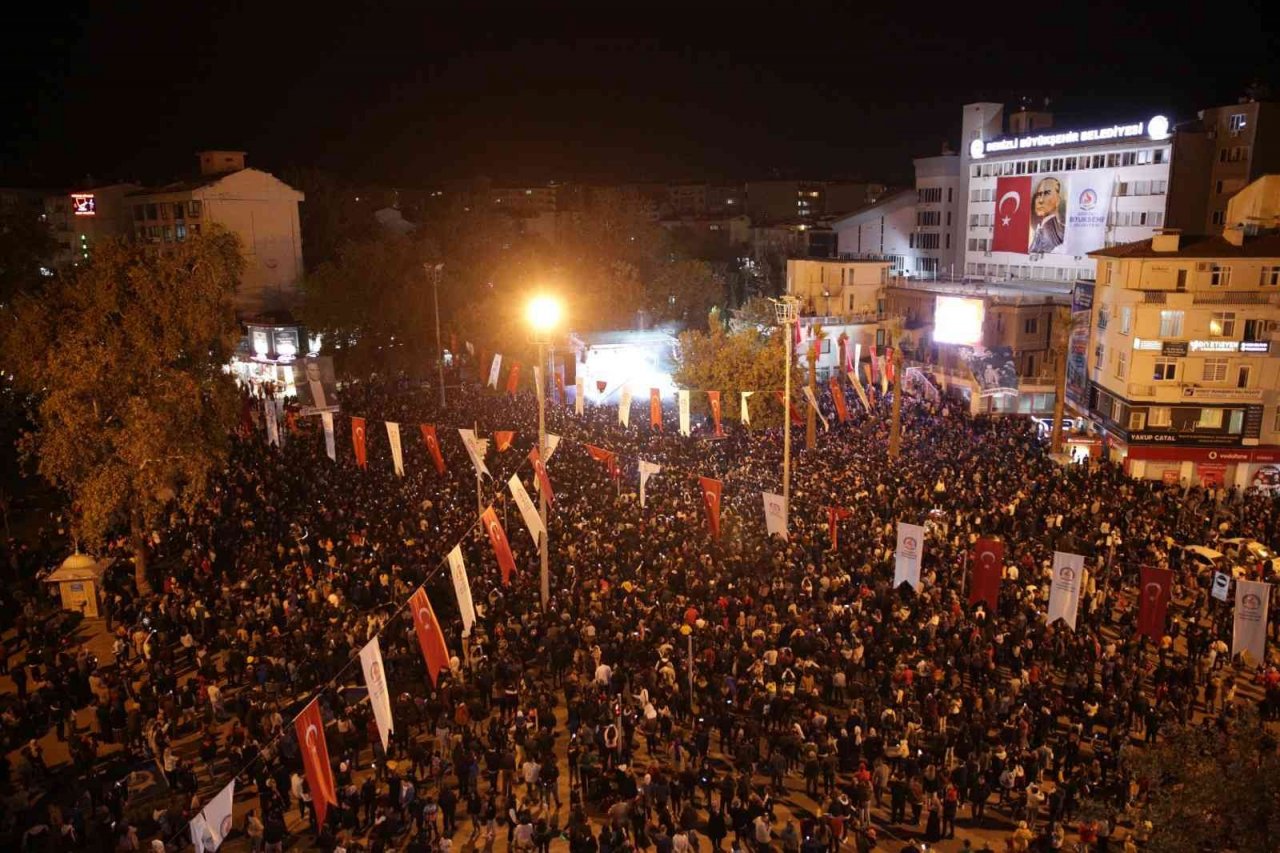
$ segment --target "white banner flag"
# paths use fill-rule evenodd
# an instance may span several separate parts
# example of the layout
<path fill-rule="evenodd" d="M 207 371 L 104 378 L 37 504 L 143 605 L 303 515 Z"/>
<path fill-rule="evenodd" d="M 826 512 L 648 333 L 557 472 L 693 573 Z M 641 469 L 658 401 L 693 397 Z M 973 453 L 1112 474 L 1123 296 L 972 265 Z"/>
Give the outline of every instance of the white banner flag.
<path fill-rule="evenodd" d="M 690 417 L 690 392 L 687 390 L 678 390 L 677 395 L 678 399 L 679 419 L 679 431 L 682 436 L 688 436 L 691 434 Z"/>
<path fill-rule="evenodd" d="M 660 465 L 641 459 L 639 463 L 640 491 L 639 490 L 641 508 L 643 509 L 646 504 L 646 484 L 649 477 L 654 474 L 658 473 L 661 469 Z"/>
<path fill-rule="evenodd" d="M 629 420 L 631 411 L 632 395 L 628 385 L 622 387 L 620 394 L 618 413 L 618 422 L 624 427 L 629 427 Z"/>
<path fill-rule="evenodd" d="M 546 438 L 546 453 L 544 463 L 548 463 L 558 446 L 561 440 L 560 436 L 555 434 L 547 433 Z M 539 480 L 534 482 L 541 482 Z"/>
<path fill-rule="evenodd" d="M 196 853 L 204 853 L 218 850 L 222 842 L 232 830 L 235 781 L 233 778 L 189 823 L 192 842 Z"/>
<path fill-rule="evenodd" d="M 492 477 L 483 460 L 487 447 L 487 441 L 481 442 L 476 436 L 474 430 L 460 428 L 458 431 L 478 476 L 482 474 Z"/>
<path fill-rule="evenodd" d="M 1233 631 L 1232 654 L 1236 655 L 1247 651 L 1249 655 L 1248 666 L 1253 667 L 1265 660 L 1270 584 L 1266 583 L 1236 579 L 1235 611 Z"/>
<path fill-rule="evenodd" d="M 277 425 L 278 440 L 281 446 L 284 446 L 287 440 L 287 432 L 284 428 L 285 424 L 284 407 L 284 403 L 283 399 L 277 398 L 274 402 L 275 417 Z"/>
<path fill-rule="evenodd" d="M 536 544 L 544 529 L 538 511 L 522 483 L 517 475 L 513 475 L 508 481 L 509 489 L 514 498 L 518 508 L 531 536 Z"/>
<path fill-rule="evenodd" d="M 829 431 L 829 423 L 821 411 L 819 407 L 813 391 L 808 386 L 802 387 L 802 393 L 809 405 L 823 423 L 824 431 Z"/>
<path fill-rule="evenodd" d="M 540 366 L 534 365 L 532 368 L 535 384 L 537 399 L 543 399 L 542 371 Z"/>
<path fill-rule="evenodd" d="M 749 391 L 744 391 L 740 393 L 740 419 L 743 426 L 750 425 L 750 415 L 748 403 L 748 398 L 755 392 Z"/>
<path fill-rule="evenodd" d="M 893 585 L 896 590 L 904 582 L 909 584 L 918 592 L 921 586 L 920 572 L 924 548 L 924 527 L 899 521 L 897 525 L 897 545 L 895 553 L 896 564 Z"/>
<path fill-rule="evenodd" d="M 385 425 L 387 430 L 393 463 L 395 473 L 399 476 L 404 477 L 404 469 L 400 430 L 398 423 L 386 422 Z"/>
<path fill-rule="evenodd" d="M 390 735 L 393 731 L 392 711 L 385 671 L 378 638 L 376 634 L 361 650 L 359 655 L 369 699 L 375 718 L 384 752 L 386 752 Z"/>
<path fill-rule="evenodd" d="M 574 406 L 576 415 L 580 416 L 584 415 L 585 403 L 585 379 L 583 375 L 578 374 L 575 379 L 575 399 Z"/>
<path fill-rule="evenodd" d="M 496 389 L 500 373 L 500 369 L 502 358 L 501 354 L 495 354 L 492 363 L 489 377 L 487 385 Z"/>
<path fill-rule="evenodd" d="M 1222 572 L 1215 572 L 1213 576 L 1211 593 L 1213 597 L 1225 602 L 1229 600 L 1229 593 L 1231 580 L 1231 576 Z"/>
<path fill-rule="evenodd" d="M 1055 551 L 1052 566 L 1052 576 L 1049 605 L 1046 620 L 1047 624 L 1052 624 L 1055 620 L 1060 618 L 1074 630 L 1076 626 L 1080 595 L 1085 576 L 1083 555 Z"/>
<path fill-rule="evenodd" d="M 280 441 L 278 423 L 275 416 L 275 412 L 273 402 L 268 399 L 264 399 L 264 421 L 266 429 L 267 438 L 269 446 L 280 446 Z"/>
<path fill-rule="evenodd" d="M 1078 172 L 1069 176 L 1067 194 L 1061 197 L 1067 200 L 1065 230 L 1058 229 L 1059 244 L 1052 247 L 1053 238 L 1052 229 L 1044 228 L 1038 230 L 1037 235 L 1045 238 L 1036 249 L 1059 255 L 1083 256 L 1105 246 L 1108 216 L 1111 209 L 1115 173 L 1089 170 Z M 1057 180 L 1055 177 L 1042 180 Z"/>
<path fill-rule="evenodd" d="M 863 386 L 857 375 L 856 370 L 847 372 L 847 375 L 867 413 L 871 413 L 871 407 L 867 396 Z"/>
<path fill-rule="evenodd" d="M 455 547 L 448 553 L 448 563 L 463 625 L 463 636 L 468 637 L 476 620 L 476 614 L 460 545 Z"/>
<path fill-rule="evenodd" d="M 766 492 L 762 493 L 767 532 L 770 537 L 777 535 L 788 540 L 788 524 L 786 503 L 782 495 Z"/>
<path fill-rule="evenodd" d="M 327 456 L 333 461 L 336 461 L 336 454 L 334 428 L 333 414 L 330 412 L 321 412 L 321 417 Z"/>

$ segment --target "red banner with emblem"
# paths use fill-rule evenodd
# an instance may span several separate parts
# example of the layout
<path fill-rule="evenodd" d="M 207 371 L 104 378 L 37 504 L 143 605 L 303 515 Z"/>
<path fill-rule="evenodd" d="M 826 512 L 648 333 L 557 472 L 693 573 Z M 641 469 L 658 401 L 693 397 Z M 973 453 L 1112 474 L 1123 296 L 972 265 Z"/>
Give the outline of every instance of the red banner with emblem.
<path fill-rule="evenodd" d="M 423 587 L 419 587 L 410 598 L 410 606 L 420 646 L 433 686 L 438 685 L 438 674 L 449 668 L 449 654 L 442 629 L 435 615 L 431 604 Z"/>
<path fill-rule="evenodd" d="M 1137 632 L 1158 641 L 1165 633 L 1167 610 L 1171 595 L 1172 571 L 1143 565 L 1140 569 L 1139 608 Z"/>
<path fill-rule="evenodd" d="M 488 535 L 501 571 L 503 585 L 509 585 L 511 573 L 515 570 L 514 558 L 506 535 L 493 507 L 489 506 L 482 514 L 481 519 L 482 525 Z"/>
<path fill-rule="evenodd" d="M 997 607 L 1003 571 L 1004 555 L 1004 544 L 1001 540 L 986 537 L 977 539 L 972 555 L 971 578 L 968 599 L 970 606 L 982 600 L 992 609 Z"/>
<path fill-rule="evenodd" d="M 651 428 L 662 430 L 662 414 L 660 390 L 656 388 L 650 388 L 650 424 Z"/>
<path fill-rule="evenodd" d="M 842 423 L 846 422 L 848 418 L 848 413 L 846 401 L 837 375 L 833 375 L 829 381 L 829 385 L 839 421 Z"/>
<path fill-rule="evenodd" d="M 997 178 L 996 203 L 993 226 L 991 250 L 1027 254 L 1031 230 L 1031 216 L 1034 200 L 1031 194 L 1031 176 L 1011 176 Z"/>
<path fill-rule="evenodd" d="M 721 481 L 705 477 L 699 477 L 703 500 L 709 527 L 712 537 L 718 539 L 720 535 L 720 508 L 722 488 Z"/>
<path fill-rule="evenodd" d="M 616 479 L 619 475 L 619 471 L 616 454 L 605 449 L 590 445 L 584 445 L 592 458 L 605 464 L 609 474 Z"/>
<path fill-rule="evenodd" d="M 530 452 L 528 457 L 534 467 L 540 486 L 541 493 L 545 496 L 549 505 L 554 503 L 554 494 L 545 465 L 540 456 L 538 448 L 534 447 Z"/>
<path fill-rule="evenodd" d="M 508 375 L 506 390 L 509 395 L 514 395 L 517 390 L 520 372 L 520 364 L 515 361 L 512 365 Z"/>
<path fill-rule="evenodd" d="M 498 452 L 504 452 L 511 448 L 516 432 L 514 431 L 495 431 L 494 434 L 495 447 Z"/>
<path fill-rule="evenodd" d="M 721 392 L 717 390 L 707 392 L 714 425 L 714 433 L 718 438 L 724 435 L 722 428 L 721 413 Z"/>
<path fill-rule="evenodd" d="M 434 425 L 425 424 L 421 424 L 420 429 L 425 443 L 431 455 L 437 471 L 441 475 L 445 474 L 446 469 L 440 448 L 438 439 Z"/>
<path fill-rule="evenodd" d="M 367 466 L 366 433 L 366 422 L 364 418 L 360 417 L 351 417 L 353 448 L 358 466 L 364 470 Z"/>
<path fill-rule="evenodd" d="M 336 787 L 324 733 L 324 725 L 320 712 L 317 698 L 312 700 L 295 719 L 295 731 L 304 764 L 304 771 L 314 806 L 318 825 L 324 826 L 329 804 L 337 805 Z"/>

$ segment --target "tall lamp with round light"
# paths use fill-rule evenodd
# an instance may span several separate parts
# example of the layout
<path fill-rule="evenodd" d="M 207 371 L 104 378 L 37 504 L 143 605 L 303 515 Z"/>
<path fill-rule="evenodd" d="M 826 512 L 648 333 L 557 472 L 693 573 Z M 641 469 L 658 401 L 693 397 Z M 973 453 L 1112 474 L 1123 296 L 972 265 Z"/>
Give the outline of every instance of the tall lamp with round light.
<path fill-rule="evenodd" d="M 552 296 L 540 295 L 529 301 L 526 316 L 533 332 L 533 339 L 538 348 L 539 371 L 545 368 L 546 347 L 552 343 L 552 336 L 561 322 L 562 308 L 561 303 Z M 540 558 L 540 599 L 542 607 L 545 611 L 549 601 L 549 536 L 546 489 L 539 489 L 539 510 L 543 531 L 539 542 Z M 547 447 L 545 417 L 545 382 L 543 392 L 538 394 L 538 443 L 539 457 L 545 466 L 547 455 Z"/>
<path fill-rule="evenodd" d="M 791 453 L 791 371 L 793 356 L 792 346 L 793 340 L 792 326 L 798 321 L 800 301 L 796 296 L 784 296 L 778 299 L 771 300 L 774 306 L 776 320 L 783 329 L 786 349 L 784 404 L 784 432 L 783 489 L 784 513 L 784 531 L 789 528 L 789 508 Z"/>

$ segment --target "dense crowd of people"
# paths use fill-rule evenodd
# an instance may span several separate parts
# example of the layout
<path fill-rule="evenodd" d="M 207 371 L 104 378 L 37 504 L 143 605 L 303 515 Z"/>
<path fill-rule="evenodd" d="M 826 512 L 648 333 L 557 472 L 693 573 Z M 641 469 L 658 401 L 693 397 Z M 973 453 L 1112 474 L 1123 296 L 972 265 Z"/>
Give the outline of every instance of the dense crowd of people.
<path fill-rule="evenodd" d="M 234 775 L 240 783 L 235 827 L 255 850 L 279 851 L 294 835 L 321 850 L 449 850 L 452 844 L 544 851 L 565 843 L 574 853 L 751 849 L 789 853 L 899 848 L 905 838 L 937 842 L 964 828 L 990 829 L 1011 850 L 1059 849 L 1075 842 L 1127 850 L 1151 830 L 1133 816 L 1143 792 L 1125 757 L 1174 722 L 1234 726 L 1244 704 L 1258 703 L 1264 720 L 1280 716 L 1280 675 L 1264 662 L 1230 660 L 1230 611 L 1177 546 L 1239 535 L 1273 542 L 1280 504 L 1269 496 L 1131 480 L 1110 462 L 1057 463 L 1028 419 L 971 417 L 953 402 L 906 401 L 901 458 L 888 459 L 888 404 L 838 423 L 826 398 L 832 428 L 794 462 L 789 539 L 766 536 L 760 491 L 780 492 L 781 430 L 730 428 L 724 438 L 679 436 L 671 411 L 662 431 L 617 425 L 616 405 L 548 409 L 548 429 L 563 438 L 548 466 L 553 485 L 551 606 L 539 608 L 537 548 L 504 493 L 513 472 L 534 488 L 526 453 L 536 442 L 536 400 L 466 387 L 440 412 L 425 393 L 395 383 L 364 382 L 343 389 L 336 463 L 327 459 L 317 419 L 293 418 L 282 448 L 268 447 L 261 431 L 237 441 L 228 467 L 194 513 L 173 513 L 151 538 L 152 593 L 134 590 L 124 539 L 104 603 L 115 659 L 99 661 L 58 634 L 29 601 L 4 664 L 18 689 L 1 713 L 10 749 L 26 744 L 13 781 L 28 792 L 48 788 L 52 775 L 37 741 L 51 729 L 67 741 L 76 793 L 10 811 L 25 850 L 178 848 L 189 843 L 186 821 Z M 519 569 L 506 587 L 477 524 L 476 478 L 454 428 L 518 431 L 511 451 L 490 450 L 482 497 L 502 514 Z M 319 827 L 290 721 L 319 692 L 339 799 Z M 1155 644 L 1136 634 L 1133 588 L 1140 563 L 1175 569 L 1175 607 L 1166 638 Z M 451 668 L 433 688 L 402 604 L 422 582 L 447 628 Z M 395 701 L 392 744 L 383 752 L 352 656 L 377 633 Z M 1044 622 L 1054 550 L 1085 554 L 1089 572 L 1076 629 Z M 965 555 L 979 535 L 1003 538 L 1006 562 L 998 607 L 967 605 Z M 896 520 L 927 525 L 920 591 L 892 588 Z M 479 618 L 464 639 L 444 554 L 461 542 Z M 722 535 L 709 537 L 697 476 L 723 480 Z M 417 423 L 436 423 L 449 468 L 441 477 L 415 433 Z M 405 477 L 395 476 L 381 420 L 405 424 Z M 368 418 L 368 469 L 356 468 L 345 414 Z M 618 454 L 619 478 L 583 449 L 588 442 Z M 638 505 L 637 460 L 661 464 Z M 139 815 L 142 766 L 157 774 L 147 812 Z M 850 509 L 832 549 L 827 506 Z M 74 710 L 88 706 L 94 723 L 77 727 Z"/>

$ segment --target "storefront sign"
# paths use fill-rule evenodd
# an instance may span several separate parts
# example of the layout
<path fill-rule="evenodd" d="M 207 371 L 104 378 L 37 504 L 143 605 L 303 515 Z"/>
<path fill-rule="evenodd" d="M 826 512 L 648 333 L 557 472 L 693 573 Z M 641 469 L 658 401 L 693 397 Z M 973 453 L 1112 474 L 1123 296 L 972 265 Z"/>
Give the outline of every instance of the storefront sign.
<path fill-rule="evenodd" d="M 1268 354 L 1270 351 L 1270 341 L 1241 341 L 1239 351 L 1243 354 Z"/>
<path fill-rule="evenodd" d="M 1201 388 L 1186 386 L 1182 389 L 1183 398 L 1198 399 L 1214 398 L 1226 400 L 1262 400 L 1262 391 L 1258 389 L 1212 388 Z"/>
<path fill-rule="evenodd" d="M 1134 350 L 1151 351 L 1162 351 L 1162 342 L 1158 340 L 1136 338 L 1135 336 L 1133 346 Z"/>
<path fill-rule="evenodd" d="M 1161 355 L 1167 357 L 1184 357 L 1188 355 L 1188 342 L 1184 341 L 1163 341 L 1161 347 Z M 1194 348 L 1194 344 L 1199 342 L 1192 341 L 1192 348 Z"/>
<path fill-rule="evenodd" d="M 1245 410 L 1243 430 L 1243 437 L 1246 439 L 1259 439 L 1261 433 L 1264 415 L 1264 407 L 1261 405 L 1248 405 Z"/>
<path fill-rule="evenodd" d="M 1229 340 L 1215 340 L 1193 340 L 1189 342 L 1191 351 L 1200 352 L 1235 352 L 1239 350 L 1240 346 L 1239 341 Z M 1183 344 L 1185 350 L 1186 344 Z"/>
<path fill-rule="evenodd" d="M 1241 448 L 1215 449 L 1199 447 L 1173 446 L 1130 446 L 1127 458 L 1149 460 L 1169 460 L 1203 462 L 1215 462 L 1225 464 L 1235 464 L 1242 463 L 1265 464 L 1280 462 L 1280 447 L 1262 448 Z"/>
<path fill-rule="evenodd" d="M 1224 483 L 1227 464 L 1222 462 L 1202 462 L 1197 465 L 1197 472 L 1202 486 L 1220 486 Z"/>
<path fill-rule="evenodd" d="M 1131 445 L 1174 445 L 1182 447 L 1224 447 L 1239 446 L 1241 438 L 1239 435 L 1227 434 L 1197 434 L 1168 432 L 1135 431 L 1129 434 L 1127 443 Z"/>

